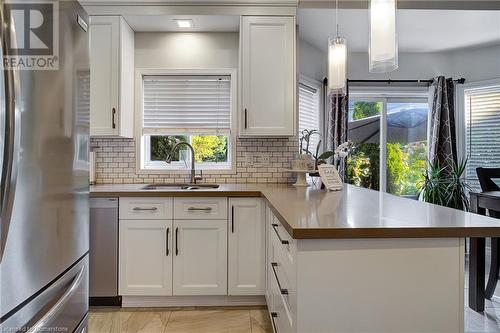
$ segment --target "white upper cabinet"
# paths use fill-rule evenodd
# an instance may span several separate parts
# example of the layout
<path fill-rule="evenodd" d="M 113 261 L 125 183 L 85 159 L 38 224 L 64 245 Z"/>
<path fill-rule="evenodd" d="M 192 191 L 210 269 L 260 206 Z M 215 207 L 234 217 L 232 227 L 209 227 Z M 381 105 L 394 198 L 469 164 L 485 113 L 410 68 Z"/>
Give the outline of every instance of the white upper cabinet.
<path fill-rule="evenodd" d="M 241 72 L 241 107 L 239 119 L 240 137 L 279 136 L 296 136 L 296 36 L 295 17 L 281 16 L 277 17 L 269 16 L 242 16 L 240 32 Z"/>
<path fill-rule="evenodd" d="M 265 291 L 265 218 L 264 204 L 261 198 L 230 198 L 229 202 L 230 212 L 228 232 L 228 295 L 264 295 Z"/>
<path fill-rule="evenodd" d="M 90 131 L 90 136 L 133 137 L 134 75 L 134 32 L 121 16 L 92 16 L 91 21 L 91 54 L 90 109 L 91 114 L 90 119 L 91 126 Z"/>

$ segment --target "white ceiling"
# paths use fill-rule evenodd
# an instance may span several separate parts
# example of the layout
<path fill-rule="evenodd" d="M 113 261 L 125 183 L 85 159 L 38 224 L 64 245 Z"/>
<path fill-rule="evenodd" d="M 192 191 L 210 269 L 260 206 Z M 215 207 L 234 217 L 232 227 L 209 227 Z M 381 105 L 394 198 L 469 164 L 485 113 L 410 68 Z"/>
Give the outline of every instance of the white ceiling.
<path fill-rule="evenodd" d="M 239 16 L 221 15 L 158 15 L 156 16 L 125 16 L 124 18 L 134 31 L 154 32 L 235 32 L 239 31 Z M 180 29 L 174 19 L 191 19 L 193 22 L 193 27 L 186 29 Z"/>
<path fill-rule="evenodd" d="M 435 52 L 484 45 L 500 44 L 500 11 L 452 10 L 398 10 L 397 17 L 397 29 L 399 50 L 403 52 Z M 298 10 L 298 20 L 300 37 L 321 50 L 326 51 L 328 38 L 335 35 L 335 14 L 333 9 L 307 9 L 303 8 Z M 340 35 L 347 38 L 349 50 L 353 52 L 367 52 L 368 44 L 369 19 L 367 10 L 346 9 L 339 12 Z"/>

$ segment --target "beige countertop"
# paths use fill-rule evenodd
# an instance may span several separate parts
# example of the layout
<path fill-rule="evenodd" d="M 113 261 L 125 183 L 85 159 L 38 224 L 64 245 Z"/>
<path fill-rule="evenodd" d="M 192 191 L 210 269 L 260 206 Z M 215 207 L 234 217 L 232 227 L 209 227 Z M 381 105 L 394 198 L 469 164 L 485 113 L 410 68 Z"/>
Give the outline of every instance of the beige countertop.
<path fill-rule="evenodd" d="M 293 238 L 300 239 L 363 238 L 415 238 L 438 237 L 500 237 L 500 220 L 398 197 L 390 194 L 365 189 L 347 184 L 342 191 L 330 192 L 313 188 L 296 188 L 292 186 L 280 185 L 224 184 L 217 189 L 205 189 L 188 191 L 172 189 L 164 190 L 143 190 L 144 184 L 117 184 L 115 185 L 95 185 L 90 187 L 91 197 L 130 196 L 218 196 L 222 197 L 247 196 L 262 196 L 268 203 L 275 214 Z"/>

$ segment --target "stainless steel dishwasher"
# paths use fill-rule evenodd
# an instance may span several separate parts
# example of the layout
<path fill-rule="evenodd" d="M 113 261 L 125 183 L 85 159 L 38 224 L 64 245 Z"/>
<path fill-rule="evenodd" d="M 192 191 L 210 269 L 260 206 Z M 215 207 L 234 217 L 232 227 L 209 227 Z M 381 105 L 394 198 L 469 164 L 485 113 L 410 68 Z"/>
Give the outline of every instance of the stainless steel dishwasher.
<path fill-rule="evenodd" d="M 90 306 L 121 306 L 121 298 L 118 294 L 118 198 L 92 198 L 90 201 L 90 279 L 89 283 L 90 291 Z"/>

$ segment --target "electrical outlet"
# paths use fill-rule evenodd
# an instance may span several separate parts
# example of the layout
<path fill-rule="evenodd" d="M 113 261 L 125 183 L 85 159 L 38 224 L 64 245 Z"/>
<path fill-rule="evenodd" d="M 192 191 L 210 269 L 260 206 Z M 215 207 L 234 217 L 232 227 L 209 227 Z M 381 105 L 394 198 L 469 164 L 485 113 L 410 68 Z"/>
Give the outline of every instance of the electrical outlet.
<path fill-rule="evenodd" d="M 266 167 L 270 166 L 270 154 L 268 153 L 263 153 L 261 156 L 261 160 L 262 166 L 266 166 Z"/>
<path fill-rule="evenodd" d="M 245 167 L 249 167 L 253 166 L 253 154 L 250 152 L 245 152 L 244 155 L 244 165 Z"/>
<path fill-rule="evenodd" d="M 254 153 L 253 156 L 253 166 L 258 167 L 265 167 L 269 165 L 270 161 L 270 154 L 266 153 Z"/>
<path fill-rule="evenodd" d="M 253 156 L 253 165 L 257 167 L 261 167 L 262 165 L 262 161 L 261 161 L 262 159 L 260 154 L 256 153 L 254 153 Z"/>

